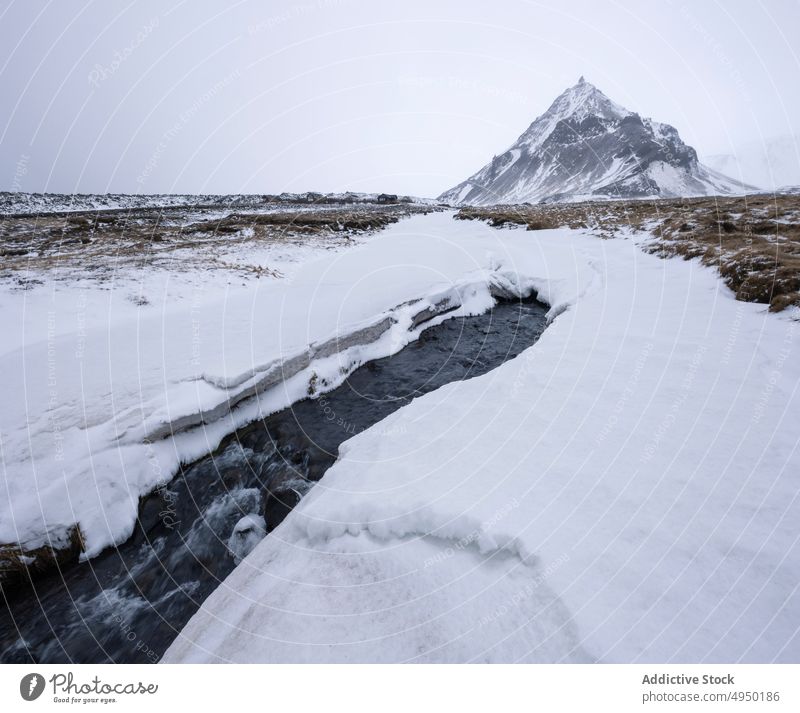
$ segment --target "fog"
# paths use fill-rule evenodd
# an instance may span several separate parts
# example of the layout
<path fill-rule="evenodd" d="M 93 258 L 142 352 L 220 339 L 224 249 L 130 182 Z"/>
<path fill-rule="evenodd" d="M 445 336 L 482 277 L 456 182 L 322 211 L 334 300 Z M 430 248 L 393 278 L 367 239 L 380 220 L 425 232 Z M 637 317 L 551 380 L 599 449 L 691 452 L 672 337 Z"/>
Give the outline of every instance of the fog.
<path fill-rule="evenodd" d="M 28 1 L 5 4 L 0 22 L 0 161 L 3 190 L 67 192 L 250 192 L 372 190 L 432 196 L 459 182 L 508 145 L 566 88 L 583 75 L 624 107 L 672 124 L 700 154 L 735 152 L 740 145 L 798 132 L 800 101 L 796 31 L 800 28 L 800 4 L 785 2 L 667 2 L 656 4 L 605 2 L 424 2 L 380 3 L 351 0 L 321 0 L 306 3 L 222 2 L 50 3 Z"/>

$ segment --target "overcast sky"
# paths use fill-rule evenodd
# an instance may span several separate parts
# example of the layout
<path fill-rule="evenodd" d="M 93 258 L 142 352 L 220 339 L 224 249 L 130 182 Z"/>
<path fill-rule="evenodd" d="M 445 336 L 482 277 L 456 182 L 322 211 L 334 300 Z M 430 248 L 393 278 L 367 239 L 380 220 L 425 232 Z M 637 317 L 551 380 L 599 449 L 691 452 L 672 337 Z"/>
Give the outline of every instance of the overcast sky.
<path fill-rule="evenodd" d="M 632 110 L 676 126 L 684 140 L 703 154 L 732 151 L 744 141 L 796 133 L 800 124 L 800 5 L 796 0 L 635 2 L 415 1 L 311 0 L 307 2 L 44 2 L 21 0 L 3 3 L 0 24 L 0 190 L 65 192 L 249 192 L 375 190 L 431 196 L 459 182 L 513 142 L 559 93 L 583 75 L 614 100 Z"/>

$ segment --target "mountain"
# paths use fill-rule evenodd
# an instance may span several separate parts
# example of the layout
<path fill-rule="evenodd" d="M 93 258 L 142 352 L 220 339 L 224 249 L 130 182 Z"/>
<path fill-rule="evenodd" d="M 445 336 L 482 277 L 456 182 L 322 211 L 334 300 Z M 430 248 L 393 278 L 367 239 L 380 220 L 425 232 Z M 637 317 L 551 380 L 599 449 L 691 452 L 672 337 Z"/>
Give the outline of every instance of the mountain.
<path fill-rule="evenodd" d="M 748 182 L 752 182 L 768 190 L 775 190 L 787 186 L 800 184 L 800 135 L 791 134 L 758 141 L 747 142 L 735 147 L 735 152 L 711 155 L 704 158 L 705 163 L 714 169 Z"/>
<path fill-rule="evenodd" d="M 578 83 L 561 94 L 544 114 L 537 118 L 508 150 L 494 158 L 474 175 L 441 195 L 439 200 L 451 203 L 486 204 L 646 197 L 651 196 L 667 197 L 741 193 L 756 189 L 708 168 L 699 162 L 695 150 L 683 143 L 675 127 L 645 118 L 618 105 L 582 77 Z"/>

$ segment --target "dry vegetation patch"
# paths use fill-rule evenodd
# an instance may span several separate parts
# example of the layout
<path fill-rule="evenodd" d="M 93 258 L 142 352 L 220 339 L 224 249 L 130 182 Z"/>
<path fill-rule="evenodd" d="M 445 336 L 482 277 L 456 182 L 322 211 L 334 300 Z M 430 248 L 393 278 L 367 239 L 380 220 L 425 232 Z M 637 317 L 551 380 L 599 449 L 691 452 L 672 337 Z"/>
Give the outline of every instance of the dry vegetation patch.
<path fill-rule="evenodd" d="M 32 275 L 58 268 L 65 277 L 76 275 L 104 280 L 122 267 L 161 267 L 178 271 L 213 268 L 250 274 L 273 274 L 269 269 L 225 259 L 243 248 L 285 244 L 311 244 L 332 247 L 344 244 L 354 237 L 377 231 L 407 215 L 431 210 L 427 207 L 408 204 L 316 207 L 236 212 L 214 208 L 162 208 L 26 215 L 0 215 L 0 277 L 13 279 L 20 288 L 36 282 Z"/>
<path fill-rule="evenodd" d="M 614 237 L 627 230 L 649 233 L 653 239 L 644 247 L 647 251 L 663 257 L 681 256 L 685 259 L 698 259 L 707 265 L 716 267 L 724 280 L 740 300 L 768 304 L 771 311 L 780 311 L 791 305 L 800 305 L 800 195 L 754 196 L 596 202 L 462 208 L 455 218 L 485 220 L 494 226 L 524 225 L 530 230 L 564 227 L 590 230 L 601 237 Z"/>

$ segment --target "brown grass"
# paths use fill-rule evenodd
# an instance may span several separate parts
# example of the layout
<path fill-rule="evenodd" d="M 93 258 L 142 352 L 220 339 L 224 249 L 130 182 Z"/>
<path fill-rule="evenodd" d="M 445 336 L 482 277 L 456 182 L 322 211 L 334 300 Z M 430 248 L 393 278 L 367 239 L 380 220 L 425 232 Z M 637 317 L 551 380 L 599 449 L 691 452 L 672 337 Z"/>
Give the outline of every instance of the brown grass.
<path fill-rule="evenodd" d="M 407 215 L 430 210 L 426 207 L 406 204 L 321 207 L 263 212 L 222 212 L 217 208 L 178 208 L 101 211 L 60 214 L 0 216 L 0 277 L 13 279 L 23 289 L 32 279 L 26 274 L 60 269 L 64 277 L 76 274 L 83 278 L 107 279 L 120 267 L 162 267 L 172 270 L 183 270 L 195 268 L 227 270 L 247 275 L 275 274 L 271 270 L 226 261 L 225 257 L 238 246 L 253 247 L 259 244 L 304 243 L 311 239 L 324 246 L 344 244 L 352 237 L 377 231 Z"/>
<path fill-rule="evenodd" d="M 715 267 L 739 300 L 769 304 L 770 311 L 780 311 L 791 305 L 800 305 L 800 196 L 767 196 L 759 195 L 730 198 L 708 198 L 597 202 L 570 204 L 503 206 L 480 208 L 463 208 L 455 218 L 484 220 L 495 226 L 514 224 L 527 226 L 529 230 L 568 227 L 588 230 L 601 237 L 614 237 L 625 229 L 649 233 L 653 239 L 645 249 L 664 258 L 678 256 L 686 259 L 698 259 L 705 264 Z"/>

